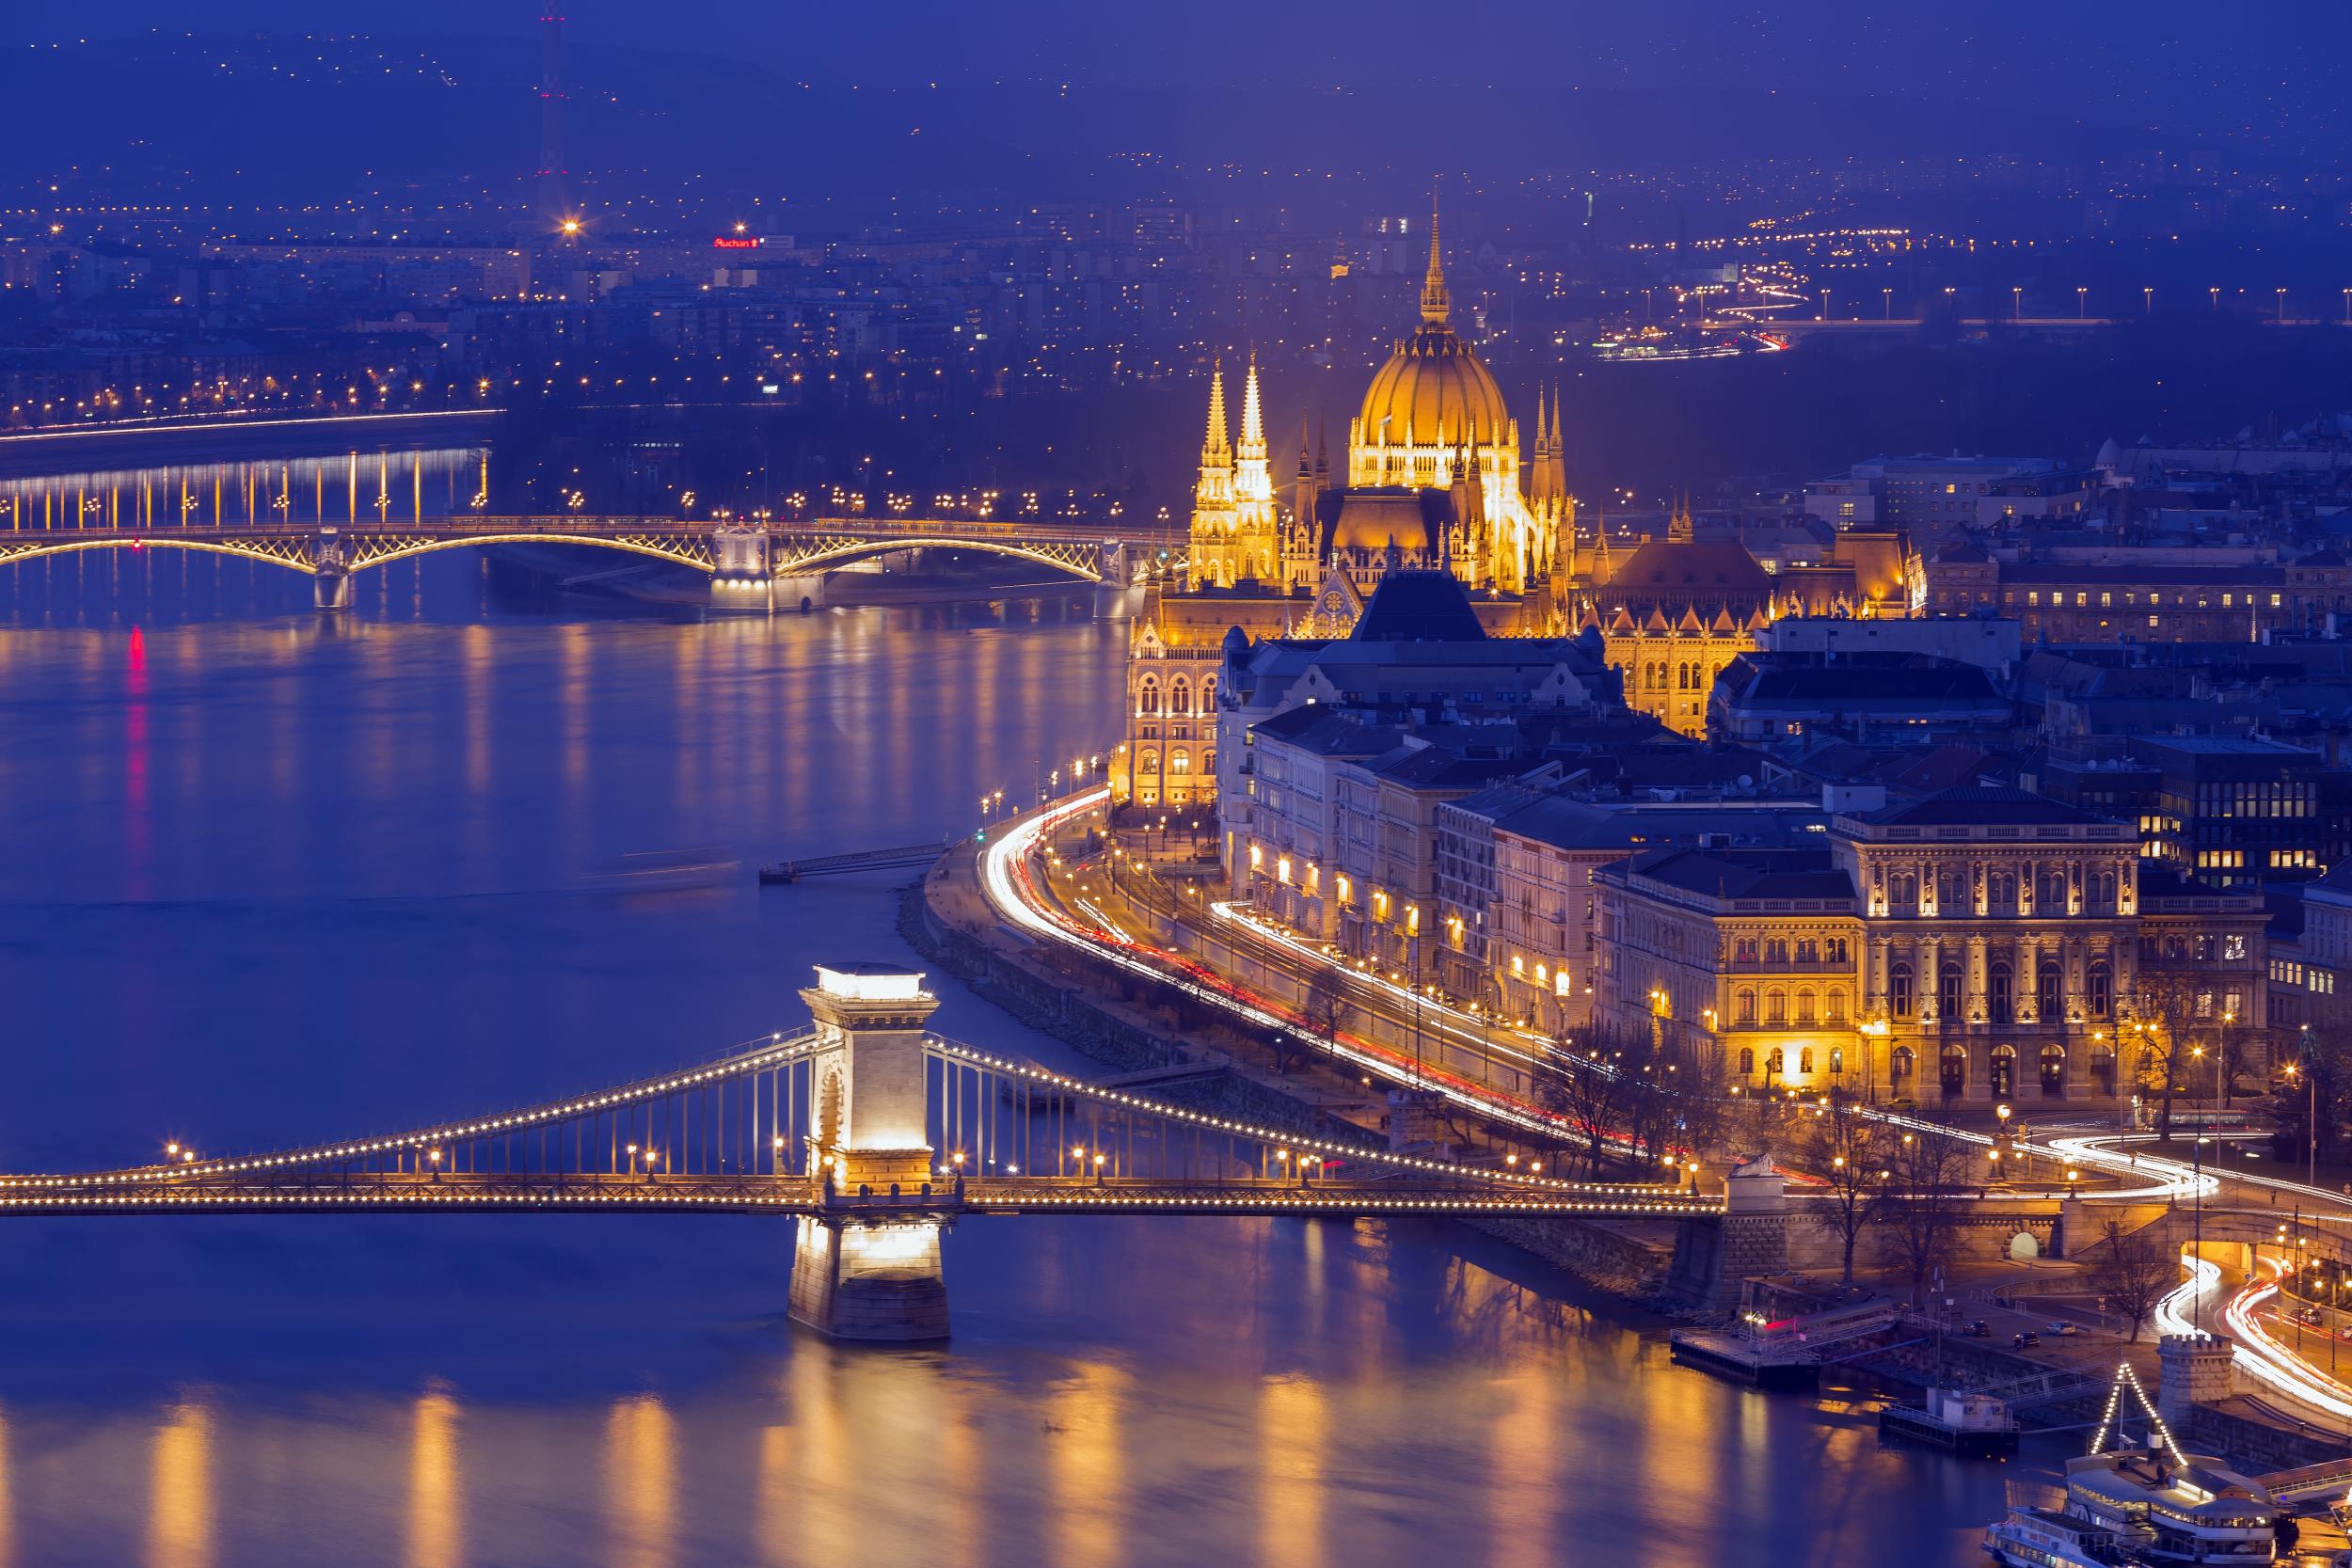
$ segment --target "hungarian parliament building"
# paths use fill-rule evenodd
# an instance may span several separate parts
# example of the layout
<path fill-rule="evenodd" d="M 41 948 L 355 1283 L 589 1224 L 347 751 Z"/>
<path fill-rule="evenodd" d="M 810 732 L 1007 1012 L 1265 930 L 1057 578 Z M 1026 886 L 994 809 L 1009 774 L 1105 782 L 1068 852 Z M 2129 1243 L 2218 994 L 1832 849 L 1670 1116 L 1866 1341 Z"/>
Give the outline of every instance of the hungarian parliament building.
<path fill-rule="evenodd" d="M 1442 571 L 1461 583 L 1487 637 L 1539 640 L 1596 636 L 1630 707 L 1689 736 L 1704 734 L 1707 697 L 1723 669 L 1756 645 L 1755 633 L 1781 614 L 1905 614 L 1916 564 L 1900 531 L 1841 531 L 1826 562 L 1772 574 L 1738 542 L 1698 539 L 1687 508 L 1677 509 L 1665 536 L 1625 540 L 1616 551 L 1604 520 L 1580 538 L 1580 509 L 1566 483 L 1560 405 L 1537 396 L 1532 445 L 1475 347 L 1455 329 L 1435 218 L 1417 325 L 1375 375 L 1348 429 L 1343 467 L 1302 443 L 1287 484 L 1277 489 L 1255 361 L 1243 376 L 1239 437 L 1232 431 L 1224 373 L 1214 372 L 1182 581 L 1156 586 L 1135 624 L 1129 667 L 1129 725 L 1113 786 L 1125 803 L 1152 808 L 1213 805 L 1216 798 L 1216 689 L 1229 638 L 1328 640 L 1349 636 L 1377 585 L 1391 574 Z"/>

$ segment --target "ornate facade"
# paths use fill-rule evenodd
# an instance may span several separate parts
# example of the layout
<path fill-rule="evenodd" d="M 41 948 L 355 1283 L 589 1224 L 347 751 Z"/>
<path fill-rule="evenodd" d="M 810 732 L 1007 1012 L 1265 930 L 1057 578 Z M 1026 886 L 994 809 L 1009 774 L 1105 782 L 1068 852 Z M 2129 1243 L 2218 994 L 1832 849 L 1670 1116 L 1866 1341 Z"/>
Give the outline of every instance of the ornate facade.
<path fill-rule="evenodd" d="M 2259 900 L 2194 890 L 2206 903 L 2190 909 L 2169 891 L 2143 909 L 2141 878 L 2172 874 L 2140 865 L 2133 829 L 2013 789 L 1966 788 L 1832 821 L 1827 847 L 1797 850 L 1669 850 L 1602 868 L 1595 1022 L 1622 1036 L 1714 1051 L 1724 1076 L 1753 1092 L 1832 1089 L 1931 1103 L 2111 1098 L 2137 1079 L 2167 983 L 2141 972 L 2150 953 L 2204 952 L 2206 979 L 2186 989 L 2175 1010 L 2225 1032 L 2260 1033 L 2265 918 Z"/>

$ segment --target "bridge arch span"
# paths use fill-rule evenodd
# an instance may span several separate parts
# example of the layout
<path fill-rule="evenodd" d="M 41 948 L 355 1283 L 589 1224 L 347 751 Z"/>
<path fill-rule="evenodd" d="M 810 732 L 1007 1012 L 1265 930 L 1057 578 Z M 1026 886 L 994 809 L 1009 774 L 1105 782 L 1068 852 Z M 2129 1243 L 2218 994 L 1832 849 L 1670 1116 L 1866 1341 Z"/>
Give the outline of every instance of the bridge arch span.
<path fill-rule="evenodd" d="M 675 538 L 618 536 L 612 537 L 550 531 L 420 536 L 380 541 L 373 538 L 356 539 L 345 569 L 354 572 L 443 550 L 516 544 L 548 544 L 613 550 L 664 561 L 707 573 L 716 570 L 707 546 L 682 535 Z"/>
<path fill-rule="evenodd" d="M 97 550 L 143 551 L 147 549 L 171 549 L 225 555 L 275 565 L 309 576 L 315 576 L 317 569 L 300 544 L 291 542 L 279 548 L 267 542 L 214 540 L 163 534 L 81 539 L 70 538 L 0 547 L 0 567 L 40 559 Z"/>
<path fill-rule="evenodd" d="M 1084 543 L 1041 546 L 984 539 L 914 535 L 820 541 L 804 553 L 793 554 L 779 549 L 774 567 L 776 576 L 787 577 L 827 572 L 860 560 L 920 548 L 986 553 L 1035 562 L 1082 581 L 1104 581 L 1099 546 Z"/>

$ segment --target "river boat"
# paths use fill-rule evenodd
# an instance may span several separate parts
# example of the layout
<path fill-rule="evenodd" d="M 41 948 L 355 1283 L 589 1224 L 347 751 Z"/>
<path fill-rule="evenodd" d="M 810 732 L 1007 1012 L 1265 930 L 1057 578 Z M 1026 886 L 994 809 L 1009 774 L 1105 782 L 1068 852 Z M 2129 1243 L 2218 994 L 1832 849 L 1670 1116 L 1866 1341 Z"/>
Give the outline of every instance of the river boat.
<path fill-rule="evenodd" d="M 1989 1556 L 2006 1568 L 2111 1568 L 2128 1561 L 2114 1532 L 2066 1512 L 2031 1508 L 2016 1508 L 2004 1519 L 1986 1528 L 1983 1545 Z"/>
<path fill-rule="evenodd" d="M 2116 1534 L 2129 1562 L 2157 1568 L 2269 1562 L 2276 1559 L 2283 1526 L 2292 1542 L 2290 1512 L 2259 1483 L 2229 1468 L 2217 1457 L 2184 1453 L 2162 1446 L 2086 1455 L 2067 1462 L 2066 1513 Z"/>

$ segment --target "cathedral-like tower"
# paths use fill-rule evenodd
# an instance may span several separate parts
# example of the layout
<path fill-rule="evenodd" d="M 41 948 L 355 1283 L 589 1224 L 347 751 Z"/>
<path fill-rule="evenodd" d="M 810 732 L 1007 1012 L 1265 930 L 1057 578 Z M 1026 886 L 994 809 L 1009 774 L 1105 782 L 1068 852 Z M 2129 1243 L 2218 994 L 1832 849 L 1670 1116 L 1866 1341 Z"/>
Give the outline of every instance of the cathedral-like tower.
<path fill-rule="evenodd" d="M 1235 449 L 1233 563 L 1234 580 L 1253 579 L 1271 586 L 1279 583 L 1279 532 L 1263 423 L 1259 378 L 1253 353 L 1248 365 L 1244 392 L 1242 435 Z"/>
<path fill-rule="evenodd" d="M 1188 587 L 1230 586 L 1234 579 L 1230 550 L 1235 516 L 1234 454 L 1230 440 L 1220 365 L 1213 369 L 1209 411 L 1191 521 L 1188 555 Z"/>
<path fill-rule="evenodd" d="M 1247 580 L 1279 584 L 1280 533 L 1263 424 L 1261 391 L 1253 356 L 1246 377 L 1239 443 L 1231 442 L 1220 366 L 1213 373 L 1208 427 L 1202 450 L 1190 531 L 1188 585 L 1229 588 Z"/>

